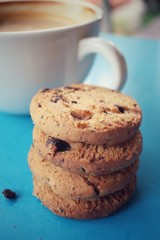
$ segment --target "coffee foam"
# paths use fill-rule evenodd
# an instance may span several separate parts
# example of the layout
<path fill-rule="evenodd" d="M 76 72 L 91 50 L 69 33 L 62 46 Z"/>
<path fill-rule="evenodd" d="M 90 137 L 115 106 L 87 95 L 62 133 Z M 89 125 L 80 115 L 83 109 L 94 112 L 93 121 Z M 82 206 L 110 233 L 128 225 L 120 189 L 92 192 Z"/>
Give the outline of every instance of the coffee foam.
<path fill-rule="evenodd" d="M 75 4 L 74 3 L 72 9 L 70 4 L 59 2 L 46 2 L 20 2 L 0 3 L 0 32 L 24 31 L 29 30 L 57 28 L 62 27 L 75 25 L 82 24 L 95 18 L 95 13 L 92 9 Z"/>

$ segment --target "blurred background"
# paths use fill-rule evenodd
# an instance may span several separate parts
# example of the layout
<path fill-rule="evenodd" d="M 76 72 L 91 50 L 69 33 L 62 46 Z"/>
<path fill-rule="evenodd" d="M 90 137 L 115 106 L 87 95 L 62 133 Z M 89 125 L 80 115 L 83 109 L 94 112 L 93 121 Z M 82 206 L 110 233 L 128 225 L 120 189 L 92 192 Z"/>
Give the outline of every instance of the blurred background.
<path fill-rule="evenodd" d="M 141 37 L 145 37 L 153 39 L 160 39 L 160 0 L 87 0 L 89 1 L 102 6 L 104 10 L 104 17 L 102 25 L 102 30 L 105 31 L 112 32 L 117 34 L 126 35 L 135 35 Z"/>

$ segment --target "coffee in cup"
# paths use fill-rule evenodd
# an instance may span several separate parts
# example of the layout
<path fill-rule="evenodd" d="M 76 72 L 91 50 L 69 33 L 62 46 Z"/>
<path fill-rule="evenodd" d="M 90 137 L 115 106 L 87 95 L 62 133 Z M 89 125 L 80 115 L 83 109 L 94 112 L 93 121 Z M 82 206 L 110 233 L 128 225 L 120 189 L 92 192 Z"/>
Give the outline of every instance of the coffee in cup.
<path fill-rule="evenodd" d="M 112 81 L 107 81 L 107 76 L 105 86 L 114 89 L 121 89 L 125 83 L 126 77 L 126 66 L 124 58 L 117 48 L 105 40 L 98 37 L 100 28 L 100 24 L 103 14 L 102 9 L 90 3 L 84 1 L 64 0 L 54 0 L 52 1 L 24 1 L 0 2 L 0 110 L 7 112 L 19 114 L 25 114 L 29 113 L 29 107 L 32 96 L 36 93 L 38 89 L 46 87 L 51 88 L 84 81 L 90 70 L 94 59 L 94 53 L 103 55 L 112 67 L 113 71 Z"/>

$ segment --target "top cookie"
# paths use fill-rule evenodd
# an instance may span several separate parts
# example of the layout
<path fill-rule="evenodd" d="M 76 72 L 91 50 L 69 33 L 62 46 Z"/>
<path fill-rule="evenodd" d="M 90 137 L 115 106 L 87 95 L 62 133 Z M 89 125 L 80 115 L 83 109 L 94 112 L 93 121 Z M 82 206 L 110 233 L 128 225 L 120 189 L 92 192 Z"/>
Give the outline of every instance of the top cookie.
<path fill-rule="evenodd" d="M 90 144 L 101 145 L 105 144 L 112 145 L 116 145 L 124 142 L 130 139 L 136 132 L 140 125 L 142 116 L 141 110 L 136 101 L 130 97 L 118 92 L 111 90 L 105 88 L 81 84 L 73 84 L 68 86 L 55 89 L 42 89 L 34 96 L 31 102 L 30 111 L 34 124 L 47 134 L 55 138 L 73 142 L 84 142 Z"/>

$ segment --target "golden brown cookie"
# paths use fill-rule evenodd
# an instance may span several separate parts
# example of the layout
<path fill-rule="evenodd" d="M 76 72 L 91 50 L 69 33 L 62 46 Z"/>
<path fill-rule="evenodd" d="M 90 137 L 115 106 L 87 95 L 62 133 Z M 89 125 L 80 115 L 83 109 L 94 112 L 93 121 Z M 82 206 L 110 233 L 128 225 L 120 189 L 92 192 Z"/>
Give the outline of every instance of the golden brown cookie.
<path fill-rule="evenodd" d="M 86 177 L 76 174 L 65 171 L 61 168 L 56 166 L 50 162 L 44 159 L 37 152 L 35 148 L 31 148 L 28 157 L 28 163 L 31 170 L 34 176 L 42 182 L 47 183 L 56 194 L 64 197 L 68 197 L 74 199 L 93 199 L 107 195 L 120 189 L 124 187 L 136 174 L 139 162 L 137 159 L 133 164 L 126 168 L 118 171 L 111 174 L 99 176 L 86 176 Z"/>
<path fill-rule="evenodd" d="M 131 182 L 122 189 L 118 191 L 108 195 L 105 197 L 101 197 L 96 200 L 89 201 L 85 200 L 74 200 L 67 198 L 63 198 L 55 194 L 49 185 L 43 183 L 36 178 L 34 176 L 34 195 L 49 209 L 56 214 L 64 217 L 68 217 L 78 219 L 93 219 L 98 218 L 105 217 L 111 214 L 116 211 L 126 203 L 130 198 L 135 190 L 136 182 L 133 178 Z"/>
<path fill-rule="evenodd" d="M 58 139 L 55 139 L 47 135 L 38 128 L 36 126 L 33 131 L 33 143 L 35 147 L 44 158 L 45 159 L 50 161 L 57 166 L 61 167 L 66 170 L 76 173 L 81 174 L 88 174 L 97 175 L 110 173 L 112 172 L 128 166 L 136 160 L 139 156 L 141 152 L 142 148 L 142 137 L 140 132 L 138 131 L 134 137 L 128 141 L 122 144 L 115 146 L 101 145 L 103 146 L 85 144 L 85 143 L 66 142 Z"/>
<path fill-rule="evenodd" d="M 130 139 L 137 131 L 141 123 L 142 114 L 140 108 L 135 100 L 130 97 L 118 92 L 111 90 L 105 88 L 80 84 L 74 84 L 72 85 L 55 89 L 42 89 L 33 97 L 30 108 L 31 116 L 35 125 L 48 135 L 55 138 L 70 142 L 84 142 L 90 144 L 101 145 L 105 144 L 112 145 L 116 145 L 124 142 Z"/>

